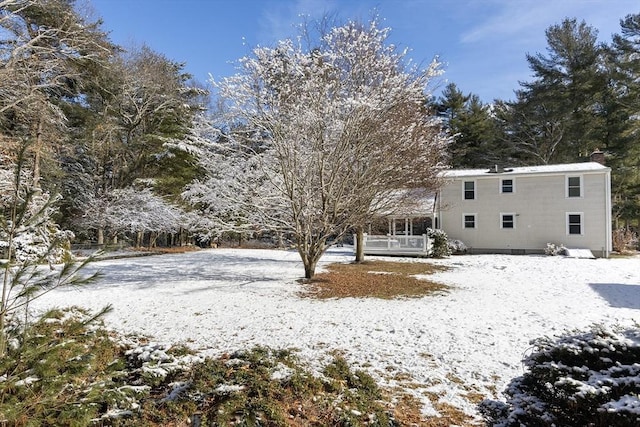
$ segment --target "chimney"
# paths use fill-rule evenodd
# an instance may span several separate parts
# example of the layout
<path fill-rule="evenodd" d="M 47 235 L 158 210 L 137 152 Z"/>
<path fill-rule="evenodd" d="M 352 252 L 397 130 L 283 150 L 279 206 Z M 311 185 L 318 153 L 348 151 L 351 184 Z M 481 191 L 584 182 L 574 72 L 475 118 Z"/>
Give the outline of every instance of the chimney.
<path fill-rule="evenodd" d="M 597 148 L 594 152 L 591 153 L 590 157 L 590 161 L 599 163 L 603 165 L 605 165 L 605 154 Z"/>

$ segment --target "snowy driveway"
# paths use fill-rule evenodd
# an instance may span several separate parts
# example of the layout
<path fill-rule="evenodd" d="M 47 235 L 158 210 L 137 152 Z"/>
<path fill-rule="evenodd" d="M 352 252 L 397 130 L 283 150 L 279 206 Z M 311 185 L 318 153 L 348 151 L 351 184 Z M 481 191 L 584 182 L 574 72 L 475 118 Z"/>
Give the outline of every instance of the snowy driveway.
<path fill-rule="evenodd" d="M 475 406 L 466 396 L 472 390 L 492 397 L 513 377 L 522 373 L 521 360 L 532 338 L 560 333 L 567 329 L 584 328 L 594 323 L 629 325 L 640 318 L 640 259 L 572 259 L 559 257 L 483 255 L 453 257 L 445 260 L 406 260 L 412 262 L 430 262 L 450 266 L 451 270 L 430 277 L 453 287 L 447 295 L 414 299 L 382 300 L 353 298 L 321 301 L 300 298 L 298 279 L 304 271 L 295 251 L 215 249 L 191 253 L 102 261 L 95 264 L 104 274 L 99 282 L 85 288 L 57 290 L 36 303 L 38 307 L 79 305 L 94 310 L 111 303 L 115 310 L 106 317 L 108 326 L 122 332 L 148 335 L 161 342 L 186 344 L 208 355 L 214 355 L 256 345 L 298 349 L 301 357 L 313 366 L 323 361 L 331 350 L 341 350 L 350 362 L 367 370 L 388 385 L 399 385 L 424 401 L 426 415 L 435 413 L 423 392 L 437 392 L 442 400 L 474 414 Z M 352 254 L 341 247 L 328 253 L 321 262 L 349 261 Z"/>

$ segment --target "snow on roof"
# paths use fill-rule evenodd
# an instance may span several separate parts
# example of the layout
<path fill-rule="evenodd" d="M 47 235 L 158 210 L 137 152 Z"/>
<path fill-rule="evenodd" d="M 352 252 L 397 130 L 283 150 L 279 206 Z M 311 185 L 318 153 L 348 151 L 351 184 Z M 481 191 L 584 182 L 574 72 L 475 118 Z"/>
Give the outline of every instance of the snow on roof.
<path fill-rule="evenodd" d="M 374 205 L 378 205 L 378 208 L 373 210 L 380 216 L 395 216 L 399 217 L 414 216 L 428 216 L 434 212 L 435 206 L 435 193 L 431 191 L 419 188 L 403 189 L 388 192 L 381 196 L 379 201 L 374 201 Z"/>
<path fill-rule="evenodd" d="M 474 169 L 454 169 L 443 172 L 443 176 L 448 178 L 467 177 L 516 175 L 533 174 L 549 174 L 571 172 L 581 172 L 604 171 L 611 169 L 597 162 L 582 162 L 580 163 L 575 163 L 519 167 L 505 168 L 503 172 L 490 172 L 490 168 Z"/>

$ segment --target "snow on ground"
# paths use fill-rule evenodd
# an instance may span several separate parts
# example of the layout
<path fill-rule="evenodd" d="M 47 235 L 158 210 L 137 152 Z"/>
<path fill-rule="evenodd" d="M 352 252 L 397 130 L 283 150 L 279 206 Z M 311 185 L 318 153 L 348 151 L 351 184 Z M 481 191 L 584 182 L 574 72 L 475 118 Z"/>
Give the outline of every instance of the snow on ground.
<path fill-rule="evenodd" d="M 479 392 L 489 397 L 498 397 L 510 379 L 523 373 L 521 358 L 530 348 L 529 340 L 546 335 L 555 335 L 574 328 L 585 328 L 594 323 L 631 325 L 640 318 L 640 258 L 612 259 L 582 259 L 540 256 L 475 255 L 455 256 L 444 260 L 401 259 L 408 262 L 432 262 L 453 268 L 430 277 L 452 287 L 448 294 L 414 299 L 381 300 L 352 298 L 319 301 L 299 297 L 302 265 L 295 251 L 228 249 L 214 249 L 182 254 L 99 261 L 91 266 L 102 271 L 103 277 L 99 282 L 81 289 L 59 289 L 36 302 L 37 308 L 76 305 L 96 310 L 110 303 L 114 309 L 106 318 L 108 326 L 121 332 L 148 335 L 161 342 L 186 344 L 206 355 L 215 355 L 257 345 L 298 349 L 301 357 L 315 367 L 324 362 L 332 350 L 341 350 L 349 362 L 366 370 L 388 386 L 402 386 L 425 402 L 424 414 L 436 414 L 425 394 L 437 392 L 442 400 L 471 414 L 477 413 L 469 392 Z M 324 256 L 321 263 L 350 261 L 353 256 L 348 248 L 334 248 Z"/>

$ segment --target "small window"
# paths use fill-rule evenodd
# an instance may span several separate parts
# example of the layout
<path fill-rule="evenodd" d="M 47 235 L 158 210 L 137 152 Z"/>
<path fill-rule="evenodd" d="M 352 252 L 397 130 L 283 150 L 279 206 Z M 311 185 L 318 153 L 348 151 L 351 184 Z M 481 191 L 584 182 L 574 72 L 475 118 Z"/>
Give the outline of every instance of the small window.
<path fill-rule="evenodd" d="M 567 197 L 581 197 L 582 193 L 581 188 L 581 177 L 577 176 L 567 177 Z"/>
<path fill-rule="evenodd" d="M 511 229 L 515 228 L 515 214 L 510 213 L 508 214 L 501 214 L 501 228 L 506 229 Z"/>
<path fill-rule="evenodd" d="M 473 181 L 464 181 L 464 199 L 467 200 L 471 200 L 475 199 L 475 182 Z"/>
<path fill-rule="evenodd" d="M 583 234 L 583 213 L 567 213 L 567 231 L 569 235 L 579 235 Z"/>
<path fill-rule="evenodd" d="M 501 192 L 504 193 L 512 193 L 514 192 L 514 188 L 513 179 L 505 179 L 501 180 Z"/>
<path fill-rule="evenodd" d="M 463 217 L 463 227 L 466 229 L 471 229 L 476 228 L 476 214 L 464 214 Z"/>

